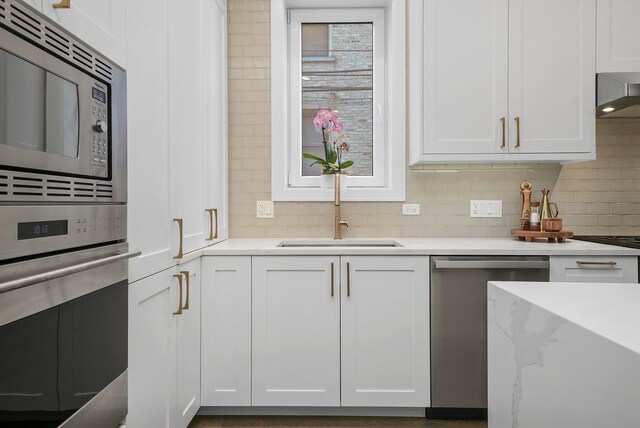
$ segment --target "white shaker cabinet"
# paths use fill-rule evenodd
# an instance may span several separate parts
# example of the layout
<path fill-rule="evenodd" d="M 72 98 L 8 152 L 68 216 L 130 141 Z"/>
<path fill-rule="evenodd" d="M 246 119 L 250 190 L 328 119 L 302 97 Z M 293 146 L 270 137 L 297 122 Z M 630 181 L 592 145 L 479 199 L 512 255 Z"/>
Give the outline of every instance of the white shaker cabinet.
<path fill-rule="evenodd" d="M 574 0 L 559 2 L 548 0 L 409 0 L 409 86 L 410 164 L 429 163 L 517 162 L 574 161 L 595 159 L 595 0 Z"/>
<path fill-rule="evenodd" d="M 640 0 L 597 0 L 597 72 L 640 72 L 640 26 L 637 21 L 640 16 Z"/>
<path fill-rule="evenodd" d="M 341 406 L 424 407 L 429 406 L 429 295 L 428 256 L 341 256 L 342 307 L 341 312 Z"/>
<path fill-rule="evenodd" d="M 252 406 L 340 406 L 340 321 L 339 256 L 259 256 L 252 259 Z"/>
<path fill-rule="evenodd" d="M 550 259 L 550 282 L 592 282 L 615 283 L 638 283 L 638 257 L 634 256 L 552 256 Z"/>
<path fill-rule="evenodd" d="M 201 330 L 202 402 L 202 406 L 251 406 L 251 256 L 221 256 L 209 257 L 205 256 L 202 260 L 202 326 Z"/>
<path fill-rule="evenodd" d="M 41 6 L 42 13 L 62 26 L 81 40 L 124 68 L 127 66 L 126 32 L 126 11 L 125 0 L 72 0 L 68 2 L 68 7 L 60 8 L 54 8 L 55 4 L 64 4 L 64 1 L 56 0 L 32 0 L 28 3 L 37 8 Z"/>
<path fill-rule="evenodd" d="M 139 428 L 186 428 L 200 406 L 200 260 L 195 260 L 176 268 L 171 268 L 141 280 L 130 286 L 129 303 L 129 411 L 127 418 L 127 426 Z"/>
<path fill-rule="evenodd" d="M 142 256 L 131 261 L 129 278 L 134 281 L 179 263 L 179 256 L 228 237 L 227 215 L 226 48 L 226 12 L 217 0 L 202 0 L 191 2 L 177 9 L 170 9 L 167 1 L 138 0 L 127 4 L 128 48 L 128 113 L 129 235 L 131 247 L 142 250 Z"/>

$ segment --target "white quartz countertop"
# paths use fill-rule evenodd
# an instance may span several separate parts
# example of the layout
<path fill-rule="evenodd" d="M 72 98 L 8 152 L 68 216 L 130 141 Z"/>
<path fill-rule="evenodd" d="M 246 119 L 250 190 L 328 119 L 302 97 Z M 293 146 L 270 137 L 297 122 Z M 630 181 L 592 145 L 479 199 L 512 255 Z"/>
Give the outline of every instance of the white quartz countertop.
<path fill-rule="evenodd" d="M 293 238 L 232 238 L 198 251 L 194 256 L 203 255 L 321 255 L 483 255 L 568 255 L 620 256 L 625 255 L 640 256 L 640 250 L 567 239 L 565 243 L 549 243 L 542 241 L 526 242 L 508 238 L 376 238 L 369 241 L 396 241 L 401 247 L 351 247 L 347 246 L 333 247 L 277 247 L 282 241 L 297 241 Z M 330 238 L 325 239 L 299 238 L 300 241 L 319 241 L 332 242 Z M 341 242 L 367 242 L 367 239 L 345 239 Z"/>
<path fill-rule="evenodd" d="M 505 282 L 490 282 L 490 287 L 497 287 L 517 297 L 569 321 L 634 352 L 640 354 L 640 285 L 627 283 L 565 283 Z"/>

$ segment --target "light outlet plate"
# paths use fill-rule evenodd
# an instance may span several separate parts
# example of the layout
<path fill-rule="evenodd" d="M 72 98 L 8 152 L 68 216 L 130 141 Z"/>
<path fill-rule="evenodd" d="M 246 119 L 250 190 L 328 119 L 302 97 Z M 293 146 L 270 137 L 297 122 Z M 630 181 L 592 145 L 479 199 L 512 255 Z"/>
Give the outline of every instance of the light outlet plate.
<path fill-rule="evenodd" d="M 502 200 L 470 200 L 470 217 L 495 218 L 502 218 Z"/>
<path fill-rule="evenodd" d="M 273 201 L 257 201 L 256 206 L 256 218 L 274 218 L 274 205 Z"/>
<path fill-rule="evenodd" d="M 415 216 L 420 214 L 420 204 L 403 204 L 402 207 L 402 215 L 407 215 L 411 216 L 411 215 Z"/>

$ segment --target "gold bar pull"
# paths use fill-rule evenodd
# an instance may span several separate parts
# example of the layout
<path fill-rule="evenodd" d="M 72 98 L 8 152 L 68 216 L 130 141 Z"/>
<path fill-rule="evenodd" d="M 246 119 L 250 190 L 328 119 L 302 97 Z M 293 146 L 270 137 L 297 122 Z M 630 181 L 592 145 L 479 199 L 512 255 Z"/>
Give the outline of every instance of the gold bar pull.
<path fill-rule="evenodd" d="M 330 270 L 331 280 L 331 297 L 334 297 L 334 264 L 332 261 Z"/>
<path fill-rule="evenodd" d="M 67 9 L 71 7 L 70 0 L 62 0 L 57 3 L 52 4 L 52 7 L 55 9 Z"/>
<path fill-rule="evenodd" d="M 180 274 L 183 274 L 185 278 L 186 286 L 186 295 L 185 304 L 182 308 L 182 309 L 187 310 L 189 309 L 189 271 L 180 271 Z"/>
<path fill-rule="evenodd" d="M 347 269 L 347 273 L 346 271 L 347 279 L 347 297 L 351 296 L 350 295 L 350 265 L 348 261 L 346 265 Z"/>
<path fill-rule="evenodd" d="M 505 131 L 506 123 L 506 119 L 505 117 L 501 117 L 500 119 L 502 128 L 502 143 L 501 148 L 505 148 L 506 146 L 506 138 Z"/>
<path fill-rule="evenodd" d="M 579 265 L 597 265 L 612 266 L 616 266 L 618 262 L 612 261 L 577 261 L 575 262 Z"/>
<path fill-rule="evenodd" d="M 182 274 L 174 274 L 173 277 L 178 279 L 179 285 L 179 306 L 177 311 L 172 313 L 174 314 L 172 315 L 181 315 L 182 313 L 183 308 L 182 303 L 182 289 L 183 287 Z"/>
<path fill-rule="evenodd" d="M 520 146 L 520 117 L 517 117 L 514 119 L 516 123 L 516 133 L 517 135 L 515 148 L 519 148 Z"/>
<path fill-rule="evenodd" d="M 210 223 L 210 234 L 208 238 L 205 240 L 210 241 L 218 238 L 218 209 L 214 208 L 204 210 L 209 213 Z M 215 217 L 215 230 L 213 225 L 214 223 L 214 215 Z"/>
<path fill-rule="evenodd" d="M 177 259 L 179 259 L 183 257 L 183 219 L 179 218 L 174 218 L 173 221 L 178 223 L 179 231 L 179 237 L 180 235 L 179 242 L 179 247 L 178 254 L 172 258 Z"/>

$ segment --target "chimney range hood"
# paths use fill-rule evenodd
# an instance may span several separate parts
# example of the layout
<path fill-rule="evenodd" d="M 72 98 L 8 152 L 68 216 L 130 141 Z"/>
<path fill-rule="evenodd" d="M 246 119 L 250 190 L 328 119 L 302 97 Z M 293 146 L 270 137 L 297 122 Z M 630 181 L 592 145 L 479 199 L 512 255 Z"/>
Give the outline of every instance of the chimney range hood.
<path fill-rule="evenodd" d="M 597 99 L 596 118 L 600 119 L 613 118 L 640 118 L 640 72 L 636 73 L 621 73 L 601 73 L 597 75 Z"/>

